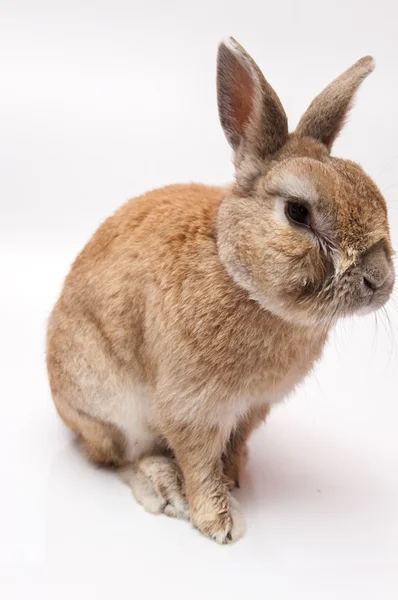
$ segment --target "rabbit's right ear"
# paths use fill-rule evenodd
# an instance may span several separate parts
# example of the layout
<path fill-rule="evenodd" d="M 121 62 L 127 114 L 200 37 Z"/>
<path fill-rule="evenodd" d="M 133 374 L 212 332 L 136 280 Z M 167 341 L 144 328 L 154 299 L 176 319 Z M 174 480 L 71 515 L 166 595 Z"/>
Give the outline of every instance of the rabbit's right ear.
<path fill-rule="evenodd" d="M 218 51 L 217 82 L 218 104 L 220 120 L 226 136 L 236 154 L 239 149 L 239 155 L 244 160 L 248 153 L 257 159 L 263 159 L 277 151 L 286 142 L 288 135 L 287 118 L 278 96 L 265 79 L 262 73 L 256 64 L 246 51 L 232 38 L 228 38 L 220 44 Z"/>

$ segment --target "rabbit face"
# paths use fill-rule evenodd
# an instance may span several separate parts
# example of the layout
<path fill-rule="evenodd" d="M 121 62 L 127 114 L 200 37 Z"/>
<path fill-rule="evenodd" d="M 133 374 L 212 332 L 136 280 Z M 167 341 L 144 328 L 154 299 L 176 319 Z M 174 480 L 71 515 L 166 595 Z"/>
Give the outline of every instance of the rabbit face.
<path fill-rule="evenodd" d="M 265 173 L 259 176 L 249 194 L 227 196 L 221 206 L 218 219 L 220 256 L 232 278 L 266 309 L 289 321 L 310 324 L 321 321 L 330 322 L 338 317 L 356 312 L 365 313 L 379 308 L 388 300 L 395 282 L 391 258 L 392 254 L 385 201 L 376 186 L 359 166 L 351 162 L 326 157 L 322 160 L 306 156 L 281 158 L 275 164 L 265 168 Z"/>

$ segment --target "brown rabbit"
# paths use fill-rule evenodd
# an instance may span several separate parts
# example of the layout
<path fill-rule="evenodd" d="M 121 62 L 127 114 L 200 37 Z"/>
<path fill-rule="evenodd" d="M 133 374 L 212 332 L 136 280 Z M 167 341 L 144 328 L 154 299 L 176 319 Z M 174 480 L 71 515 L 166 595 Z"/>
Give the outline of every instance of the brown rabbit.
<path fill-rule="evenodd" d="M 375 183 L 354 163 L 329 156 L 331 147 L 342 126 L 359 84 L 375 67 L 371 57 L 362 58 L 327 87 L 311 104 L 294 133 L 289 134 L 286 115 L 278 98 L 252 59 L 232 37 L 218 47 L 218 103 L 221 122 L 234 154 L 237 181 L 228 189 L 194 184 L 169 186 L 129 201 L 101 226 L 74 263 L 48 324 L 47 363 L 54 402 L 65 423 L 80 436 L 89 458 L 98 464 L 115 465 L 139 502 L 150 512 L 188 518 L 203 533 L 223 544 L 237 539 L 243 534 L 243 518 L 229 491 L 238 480 L 250 432 L 264 420 L 272 405 L 287 396 L 307 374 L 321 355 L 330 328 L 340 316 L 376 310 L 388 300 L 394 281 L 386 204 Z"/>

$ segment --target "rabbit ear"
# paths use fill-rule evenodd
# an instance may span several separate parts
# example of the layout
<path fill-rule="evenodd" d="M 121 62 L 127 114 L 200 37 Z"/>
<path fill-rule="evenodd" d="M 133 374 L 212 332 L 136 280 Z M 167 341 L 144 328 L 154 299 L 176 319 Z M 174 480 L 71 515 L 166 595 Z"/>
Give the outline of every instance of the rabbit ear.
<path fill-rule="evenodd" d="M 362 58 L 343 73 L 324 89 L 313 101 L 299 122 L 296 132 L 298 135 L 312 137 L 326 145 L 330 151 L 334 142 L 345 122 L 348 113 L 352 105 L 354 96 L 357 89 L 363 80 L 374 70 L 375 65 L 373 57 L 368 56 Z"/>
<path fill-rule="evenodd" d="M 265 79 L 257 65 L 244 49 L 231 37 L 220 43 L 218 51 L 217 81 L 218 105 L 220 120 L 226 136 L 232 148 L 236 151 L 240 148 L 244 154 L 249 153 L 254 154 L 258 158 L 262 158 L 277 151 L 286 141 L 288 134 L 287 120 L 284 110 L 278 97 L 275 92 Z"/>

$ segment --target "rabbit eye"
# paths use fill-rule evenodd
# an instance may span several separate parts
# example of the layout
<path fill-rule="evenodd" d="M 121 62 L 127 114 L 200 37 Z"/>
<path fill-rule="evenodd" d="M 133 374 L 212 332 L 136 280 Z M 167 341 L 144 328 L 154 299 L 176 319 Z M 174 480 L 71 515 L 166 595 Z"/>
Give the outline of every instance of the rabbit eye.
<path fill-rule="evenodd" d="M 310 220 L 310 214 L 308 208 L 298 202 L 292 201 L 288 201 L 286 207 L 286 211 L 289 219 L 294 223 L 302 225 L 309 226 Z"/>

